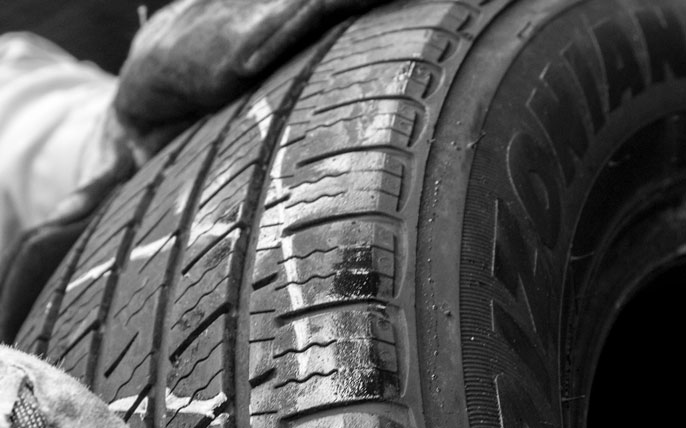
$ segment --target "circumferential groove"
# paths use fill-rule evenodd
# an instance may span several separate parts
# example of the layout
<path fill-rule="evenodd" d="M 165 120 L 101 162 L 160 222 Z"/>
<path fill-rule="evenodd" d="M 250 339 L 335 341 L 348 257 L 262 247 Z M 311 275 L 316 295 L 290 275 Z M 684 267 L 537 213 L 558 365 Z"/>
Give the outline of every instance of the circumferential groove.
<path fill-rule="evenodd" d="M 263 158 L 269 162 L 261 169 L 256 170 L 263 171 L 263 175 L 259 177 L 259 187 L 251 185 L 251 190 L 256 190 L 252 193 L 258 196 L 252 200 L 253 214 L 253 226 L 247 228 L 247 233 L 259 233 L 262 210 L 258 208 L 260 204 L 267 204 L 265 200 L 269 186 L 270 180 L 269 171 L 274 163 L 278 147 L 278 143 L 287 124 L 286 118 L 291 115 L 303 91 L 317 67 L 331 48 L 352 23 L 354 19 L 349 19 L 335 27 L 325 35 L 316 50 L 306 63 L 293 78 L 292 84 L 276 110 L 275 116 L 270 125 L 262 149 Z M 251 386 L 257 382 L 263 382 L 269 379 L 263 376 L 274 376 L 275 368 L 268 374 L 252 380 Z M 250 413 L 253 416 L 276 414 L 276 410 L 263 413 Z M 274 341 L 273 337 L 264 340 Z M 250 344 L 258 341 L 249 340 Z M 280 200 L 277 204 L 285 202 Z M 241 283 L 245 280 L 241 277 Z"/>
<path fill-rule="evenodd" d="M 166 408 L 165 398 L 166 390 L 166 366 L 162 361 L 162 357 L 168 348 L 169 332 L 169 321 L 168 316 L 171 312 L 174 292 L 182 274 L 182 262 L 190 234 L 190 227 L 201 198 L 204 184 L 217 154 L 221 139 L 217 138 L 212 142 L 203 160 L 197 176 L 194 181 L 185 206 L 178 224 L 177 237 L 169 254 L 164 280 L 159 292 L 159 299 L 161 303 L 158 307 L 153 328 L 153 340 L 152 349 L 159 355 L 151 362 L 150 376 L 156 385 L 151 392 L 150 401 L 154 403 L 147 408 L 146 416 L 153 425 L 159 425 L 160 421 L 164 420 Z M 206 328 L 207 317 L 200 326 L 179 345 L 170 359 L 173 361 L 197 336 L 196 331 Z M 218 310 L 209 317 L 221 315 Z"/>

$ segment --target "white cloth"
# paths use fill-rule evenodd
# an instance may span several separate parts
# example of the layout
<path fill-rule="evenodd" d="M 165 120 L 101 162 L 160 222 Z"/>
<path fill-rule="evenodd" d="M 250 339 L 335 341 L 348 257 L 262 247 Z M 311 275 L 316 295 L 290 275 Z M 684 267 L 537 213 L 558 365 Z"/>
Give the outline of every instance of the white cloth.
<path fill-rule="evenodd" d="M 116 90 L 116 79 L 90 63 L 78 61 L 50 42 L 28 33 L 10 33 L 0 36 L 0 253 L 22 229 L 35 226 L 46 220 L 60 201 L 88 179 L 84 174 L 92 160 L 99 157 L 97 139 L 100 124 Z"/>

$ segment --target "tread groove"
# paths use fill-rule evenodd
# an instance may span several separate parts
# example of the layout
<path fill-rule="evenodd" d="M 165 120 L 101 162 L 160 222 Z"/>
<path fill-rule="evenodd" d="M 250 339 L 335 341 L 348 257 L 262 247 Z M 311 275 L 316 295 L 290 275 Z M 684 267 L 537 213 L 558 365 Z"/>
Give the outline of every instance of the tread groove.
<path fill-rule="evenodd" d="M 216 377 L 222 373 L 222 370 L 220 369 L 211 376 L 209 378 L 206 384 L 196 389 L 191 395 L 188 403 L 182 406 L 175 410 L 174 414 L 166 422 L 166 426 L 170 426 L 170 425 L 178 415 L 180 413 L 186 408 L 190 406 L 194 399 L 197 395 L 208 387 Z"/>
<path fill-rule="evenodd" d="M 311 281 L 316 279 L 325 280 L 334 277 L 338 272 L 331 272 L 331 273 L 324 275 L 317 274 L 313 274 L 304 279 L 297 281 L 291 281 L 274 288 L 276 291 L 284 289 L 291 285 L 304 285 Z"/>
<path fill-rule="evenodd" d="M 126 423 L 132 417 L 135 411 L 142 402 L 146 398 L 149 391 L 152 387 L 152 385 L 146 385 L 143 389 L 138 395 L 136 399 L 133 403 L 131 407 L 130 407 L 122 418 Z"/>
<path fill-rule="evenodd" d="M 208 253 L 219 243 L 225 238 L 236 230 L 242 229 L 246 229 L 246 225 L 243 221 L 238 221 L 231 227 L 223 233 L 213 238 L 212 241 L 207 244 L 202 251 L 198 252 L 196 256 L 185 264 L 181 271 L 181 275 L 185 275 L 192 270 L 195 265 Z"/>
<path fill-rule="evenodd" d="M 95 320 L 82 331 L 75 340 L 70 343 L 64 350 L 59 357 L 58 360 L 61 360 L 82 341 L 86 337 L 93 331 L 97 330 L 99 326 L 99 321 Z"/>
<path fill-rule="evenodd" d="M 104 357 L 101 353 L 101 347 L 104 333 L 111 315 L 110 311 L 116 289 L 118 285 L 121 270 L 127 264 L 134 245 L 135 235 L 154 198 L 156 191 L 162 183 L 165 171 L 173 164 L 176 158 L 197 131 L 197 126 L 174 151 L 168 155 L 163 166 L 151 182 L 145 188 L 144 194 L 136 209 L 117 251 L 111 272 L 104 287 L 101 304 L 98 310 L 98 319 L 102 321 L 103 327 L 95 331 L 90 350 L 86 373 L 87 384 L 93 385 L 96 371 L 104 362 Z"/>
<path fill-rule="evenodd" d="M 290 384 L 296 383 L 297 384 L 302 384 L 315 377 L 329 377 L 339 372 L 339 369 L 335 368 L 327 372 L 314 372 L 309 374 L 303 378 L 292 378 L 280 383 L 274 385 L 274 389 L 279 389 L 284 387 Z"/>
<path fill-rule="evenodd" d="M 99 211 L 84 232 L 79 243 L 77 243 L 71 255 L 65 272 L 53 291 L 53 295 L 49 300 L 48 304 L 50 309 L 48 310 L 36 339 L 36 344 L 32 352 L 44 356 L 47 352 L 50 340 L 61 309 L 62 302 L 66 292 L 66 289 L 78 267 L 79 262 L 83 253 L 101 220 L 104 216 L 107 209 L 118 192 L 118 190 L 113 192 L 99 209 Z"/>
<path fill-rule="evenodd" d="M 217 136 L 212 142 L 204 157 L 202 164 L 192 186 L 178 224 L 177 237 L 169 253 L 164 279 L 160 290 L 159 301 L 153 329 L 153 341 L 152 348 L 157 358 L 152 359 L 150 370 L 150 382 L 155 385 L 150 391 L 149 400 L 154 404 L 147 407 L 146 418 L 154 426 L 160 426 L 166 417 L 166 375 L 167 367 L 163 360 L 168 347 L 170 318 L 173 301 L 174 291 L 181 277 L 182 262 L 190 236 L 190 227 L 193 221 L 194 214 L 197 210 L 204 190 L 203 186 L 217 155 L 222 138 Z M 247 103 L 247 96 L 242 102 L 241 108 L 237 109 L 230 121 L 226 124 L 222 133 L 226 132 L 233 122 L 238 112 L 242 111 L 242 107 Z"/>
<path fill-rule="evenodd" d="M 282 203 L 286 202 L 290 199 L 291 195 L 290 193 L 287 193 L 282 196 L 281 197 L 267 203 L 265 203 L 264 208 L 265 211 L 270 209 Z"/>
<path fill-rule="evenodd" d="M 296 164 L 296 168 L 302 168 L 308 165 L 330 158 L 344 154 L 350 153 L 361 152 L 368 153 L 374 151 L 379 151 L 397 156 L 405 162 L 409 162 L 413 157 L 412 153 L 404 149 L 390 145 L 370 145 L 366 146 L 362 146 L 348 147 L 337 150 L 330 151 L 298 161 Z"/>
<path fill-rule="evenodd" d="M 276 371 L 275 367 L 270 369 L 251 379 L 249 381 L 251 387 L 254 388 L 269 381 L 275 377 Z"/>
<path fill-rule="evenodd" d="M 185 374 L 177 379 L 170 389 L 173 391 L 177 388 L 181 381 L 190 377 L 197 366 L 205 361 L 207 361 L 216 350 L 221 347 L 222 343 L 221 341 L 218 341 L 209 351 L 207 355 L 194 361 L 192 366 L 190 370 Z"/>
<path fill-rule="evenodd" d="M 442 69 L 437 63 L 423 58 L 405 57 L 399 57 L 391 59 L 375 61 L 371 61 L 363 64 L 352 66 L 332 73 L 332 76 L 338 76 L 369 67 L 373 66 L 400 63 L 414 63 L 423 65 L 436 73 L 440 73 Z M 400 97 L 403 99 L 409 99 L 415 102 L 419 102 L 411 97 Z"/>
<path fill-rule="evenodd" d="M 212 295 L 221 284 L 229 278 L 229 275 L 226 275 L 216 282 L 213 288 L 205 292 L 198 297 L 193 305 L 189 305 L 192 307 L 186 309 L 174 322 L 171 327 L 173 330 L 176 326 L 181 324 L 184 316 L 192 312 L 195 307 L 204 299 L 208 296 Z M 185 295 L 185 292 L 189 290 L 187 288 L 181 296 Z M 178 300 L 174 300 L 174 304 L 178 304 Z"/>
<path fill-rule="evenodd" d="M 285 96 L 277 110 L 282 114 L 283 119 L 277 117 L 270 125 L 265 145 L 268 163 L 264 166 L 260 186 L 254 189 L 254 193 L 260 196 L 254 201 L 257 208 L 253 217 L 253 223 L 249 229 L 255 236 L 259 236 L 260 222 L 265 209 L 268 190 L 271 180 L 269 174 L 276 160 L 278 149 L 278 144 L 287 125 L 287 117 L 294 113 L 298 101 L 312 76 L 327 54 L 344 33 L 353 23 L 356 18 L 351 18 L 336 26 L 325 35 L 313 55 L 295 78 L 287 96 Z M 244 266 L 243 278 L 250 278 L 253 260 Z M 251 416 L 274 414 L 270 412 L 258 413 L 251 412 Z M 254 341 L 249 339 L 249 343 L 266 342 L 270 339 L 262 339 Z M 251 293 L 255 291 L 250 288 L 247 292 Z M 233 422 L 234 427 L 237 422 Z M 235 346 L 235 343 L 229 345 Z"/>
<path fill-rule="evenodd" d="M 254 282 L 252 285 L 252 289 L 254 290 L 258 290 L 267 286 L 275 281 L 278 277 L 278 273 L 273 273 L 266 277 Z"/>
<path fill-rule="evenodd" d="M 175 350 L 170 354 L 169 359 L 173 364 L 181 355 L 206 328 L 208 327 L 221 316 L 229 312 L 229 303 L 225 302 L 221 305 L 204 319 L 192 332 L 188 334 L 187 338 L 179 344 Z"/>
<path fill-rule="evenodd" d="M 272 358 L 279 358 L 289 354 L 295 354 L 302 353 L 314 347 L 325 348 L 339 341 L 337 339 L 333 339 L 326 342 L 312 342 L 308 344 L 304 347 L 299 349 L 287 349 L 280 352 L 274 354 Z"/>
<path fill-rule="evenodd" d="M 287 209 L 291 209 L 300 205 L 307 204 L 311 204 L 319 201 L 323 199 L 334 199 L 338 197 L 347 193 L 347 190 L 343 190 L 333 193 L 324 193 L 317 195 L 312 199 L 305 199 L 294 202 L 291 204 L 286 206 Z"/>
<path fill-rule="evenodd" d="M 127 380 L 118 387 L 114 395 L 116 398 L 119 394 L 123 388 L 127 385 L 133 380 L 135 372 L 151 357 L 151 353 L 148 353 L 138 362 L 131 372 Z M 148 382 L 142 390 L 146 389 L 152 385 Z"/>
<path fill-rule="evenodd" d="M 105 377 L 109 377 L 113 372 L 129 350 L 140 333 L 136 332 L 126 345 L 122 351 L 115 359 L 109 367 L 105 370 L 104 375 Z"/>
<path fill-rule="evenodd" d="M 292 255 L 288 258 L 280 260 L 276 263 L 280 265 L 292 260 L 304 260 L 310 257 L 315 254 L 320 254 L 325 255 L 340 249 L 340 247 L 337 246 L 326 249 L 315 249 L 303 255 Z"/>
<path fill-rule="evenodd" d="M 389 303 L 382 300 L 370 298 L 352 301 L 334 301 L 310 306 L 279 315 L 276 320 L 280 326 L 284 326 L 288 324 L 320 314 L 329 314 L 334 311 L 340 312 L 357 310 L 372 311 L 374 307 L 379 308 L 385 308 Z"/>
<path fill-rule="evenodd" d="M 306 185 L 310 185 L 319 183 L 327 179 L 331 179 L 340 177 L 348 174 L 361 173 L 373 173 L 378 172 L 387 174 L 399 178 L 403 177 L 392 171 L 384 169 L 353 169 L 348 171 L 341 171 L 333 173 L 327 173 L 320 176 L 315 179 L 309 180 L 301 181 L 294 185 L 289 188 L 292 191 L 302 186 Z"/>
<path fill-rule="evenodd" d="M 206 198 L 205 201 L 209 201 L 217 194 L 226 186 L 233 181 L 233 180 L 244 172 L 257 164 L 257 162 L 250 162 L 245 165 L 237 171 L 230 176 L 224 178 L 224 184 L 216 188 L 216 189 L 211 195 L 203 196 Z M 200 204 L 200 207 L 202 207 L 207 203 L 205 202 Z"/>
<path fill-rule="evenodd" d="M 423 103 L 410 96 L 404 95 L 375 95 L 377 96 L 365 97 L 361 97 L 319 108 L 314 110 L 313 116 L 319 115 L 354 104 L 386 100 L 395 101 L 402 101 L 407 102 L 419 110 L 424 111 L 426 107 Z"/>
<path fill-rule="evenodd" d="M 350 220 L 373 222 L 388 224 L 398 227 L 402 224 L 402 220 L 396 216 L 380 211 L 368 211 L 361 212 L 337 214 L 296 222 L 283 229 L 282 236 L 285 237 L 293 235 L 315 227 L 338 222 Z"/>

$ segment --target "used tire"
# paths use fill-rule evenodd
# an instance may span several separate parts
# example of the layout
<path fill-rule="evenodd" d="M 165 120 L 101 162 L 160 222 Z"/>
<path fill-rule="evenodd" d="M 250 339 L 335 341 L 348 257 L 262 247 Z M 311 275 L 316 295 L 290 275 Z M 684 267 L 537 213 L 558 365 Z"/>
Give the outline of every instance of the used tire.
<path fill-rule="evenodd" d="M 159 155 L 108 204 L 76 245 L 33 308 L 17 339 L 20 348 L 43 354 L 86 382 L 133 426 L 378 427 L 583 426 L 598 351 L 618 311 L 651 272 L 680 258 L 686 241 L 681 197 L 686 180 L 686 3 L 680 0 L 470 0 L 455 2 L 397 2 L 337 28 L 274 74 L 253 94 L 192 129 Z"/>

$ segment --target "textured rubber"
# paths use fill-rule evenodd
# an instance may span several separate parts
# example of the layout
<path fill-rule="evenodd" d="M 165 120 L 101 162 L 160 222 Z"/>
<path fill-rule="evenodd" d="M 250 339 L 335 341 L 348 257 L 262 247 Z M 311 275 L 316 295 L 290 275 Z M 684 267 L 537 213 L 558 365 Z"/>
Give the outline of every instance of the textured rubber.
<path fill-rule="evenodd" d="M 250 95 L 188 131 L 126 185 L 87 230 L 38 301 L 18 337 L 18 347 L 45 355 L 88 384 L 134 427 L 360 427 L 519 426 L 516 421 L 547 426 L 558 424 L 559 393 L 553 352 L 540 357 L 539 334 L 555 334 L 530 321 L 522 305 L 522 288 L 495 289 L 494 282 L 526 281 L 546 267 L 544 256 L 524 259 L 519 251 L 537 229 L 537 212 L 528 217 L 488 192 L 511 188 L 509 183 L 484 184 L 492 177 L 506 177 L 487 161 L 509 151 L 487 141 L 485 121 L 507 72 L 527 62 L 518 55 L 545 24 L 567 13 L 578 3 L 603 3 L 559 0 L 466 0 L 426 2 L 396 2 L 339 26 L 276 73 Z M 547 175 L 524 196 L 525 209 L 538 200 Z M 548 245 L 554 237 L 545 224 L 536 243 Z M 536 322 L 551 314 L 533 299 Z M 499 115 L 509 109 L 506 98 L 493 106 Z M 596 8 L 587 13 L 598 19 L 611 12 Z M 524 392 L 513 382 L 521 371 Z M 506 87 L 517 90 L 516 78 Z"/>

